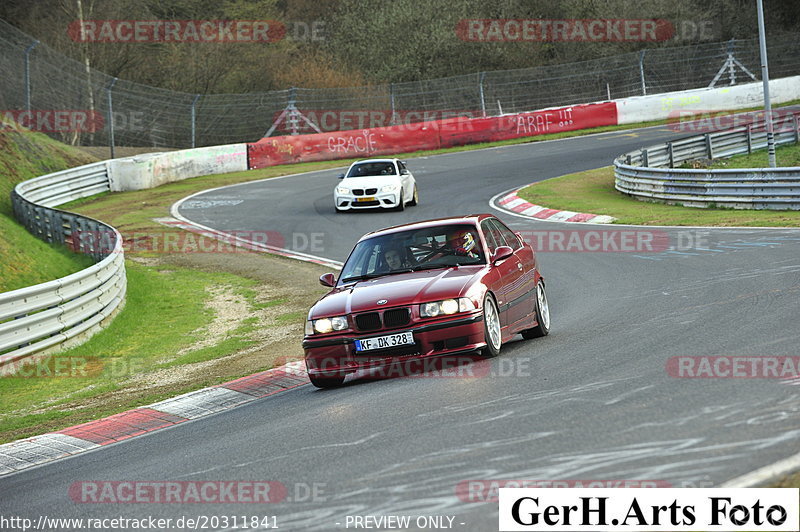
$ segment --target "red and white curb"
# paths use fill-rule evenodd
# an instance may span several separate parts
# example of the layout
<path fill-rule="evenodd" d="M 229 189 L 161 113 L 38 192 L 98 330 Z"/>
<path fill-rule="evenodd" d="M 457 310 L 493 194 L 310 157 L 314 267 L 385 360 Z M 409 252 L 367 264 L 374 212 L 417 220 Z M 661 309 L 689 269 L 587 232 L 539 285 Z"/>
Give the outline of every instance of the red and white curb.
<path fill-rule="evenodd" d="M 498 207 L 521 215 L 536 219 L 547 221 L 599 224 L 605 224 L 614 222 L 616 218 L 605 215 L 599 215 L 562 210 L 551 209 L 537 205 L 532 204 L 517 196 L 519 189 L 499 199 L 497 202 Z"/>
<path fill-rule="evenodd" d="M 156 403 L 50 433 L 0 445 L 0 475 L 6 475 L 45 463 L 82 453 L 93 449 L 229 409 L 260 398 L 280 393 L 309 383 L 303 361 L 298 361 L 222 384 L 192 392 Z"/>

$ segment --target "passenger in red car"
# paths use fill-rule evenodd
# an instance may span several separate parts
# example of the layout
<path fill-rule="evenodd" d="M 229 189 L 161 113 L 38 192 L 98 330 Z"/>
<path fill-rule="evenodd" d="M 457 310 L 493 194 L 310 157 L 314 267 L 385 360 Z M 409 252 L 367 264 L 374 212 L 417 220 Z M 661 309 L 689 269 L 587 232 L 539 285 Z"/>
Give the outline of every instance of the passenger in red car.
<path fill-rule="evenodd" d="M 395 248 L 389 248 L 383 252 L 384 261 L 390 271 L 412 267 L 410 263 L 407 259 L 403 250 Z"/>

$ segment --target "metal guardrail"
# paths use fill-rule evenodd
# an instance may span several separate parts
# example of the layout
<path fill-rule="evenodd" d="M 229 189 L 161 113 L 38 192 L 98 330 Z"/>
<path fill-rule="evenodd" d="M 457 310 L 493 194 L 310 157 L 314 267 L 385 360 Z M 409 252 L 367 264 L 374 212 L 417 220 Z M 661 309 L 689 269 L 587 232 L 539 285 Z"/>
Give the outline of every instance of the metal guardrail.
<path fill-rule="evenodd" d="M 723 131 L 703 134 L 660 145 L 651 146 L 619 156 L 614 162 L 615 189 L 640 200 L 656 201 L 693 207 L 724 207 L 746 209 L 800 210 L 800 167 L 728 169 L 674 168 L 685 163 L 700 159 L 712 159 L 747 153 L 767 147 L 767 136 L 763 122 Z M 789 114 L 773 120 L 776 145 L 800 142 L 800 131 L 797 114 Z"/>
<path fill-rule="evenodd" d="M 87 217 L 52 208 L 67 202 L 110 190 L 106 162 L 99 162 L 43 176 L 18 184 L 12 192 L 11 198 L 15 216 L 31 233 L 48 242 L 66 245 L 73 250 L 92 256 L 97 264 L 60 279 L 0 294 L 0 366 L 7 364 L 58 345 L 91 329 L 110 316 L 124 300 L 126 289 L 126 279 L 121 234 L 111 226 Z"/>

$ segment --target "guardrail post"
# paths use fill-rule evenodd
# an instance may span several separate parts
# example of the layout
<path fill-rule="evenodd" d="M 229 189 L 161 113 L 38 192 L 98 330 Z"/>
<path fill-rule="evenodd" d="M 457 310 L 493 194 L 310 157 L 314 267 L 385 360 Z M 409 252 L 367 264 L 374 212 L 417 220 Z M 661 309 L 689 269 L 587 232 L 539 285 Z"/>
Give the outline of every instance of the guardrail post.
<path fill-rule="evenodd" d="M 30 113 L 31 109 L 31 93 L 30 70 L 30 52 L 39 44 L 40 40 L 36 40 L 26 48 L 24 52 L 25 56 L 24 61 L 24 75 L 25 97 L 25 107 L 27 112 Z"/>
<path fill-rule="evenodd" d="M 672 142 L 668 142 L 667 145 L 668 150 L 669 164 L 670 168 L 674 168 L 674 157 L 673 146 Z"/>
<path fill-rule="evenodd" d="M 752 153 L 752 126 L 751 124 L 747 124 L 746 128 L 747 146 L 747 153 L 750 154 Z"/>
<path fill-rule="evenodd" d="M 710 135 L 709 133 L 706 133 L 705 136 L 706 147 L 707 157 L 709 160 L 713 160 L 713 156 L 712 145 Z"/>
<path fill-rule="evenodd" d="M 642 151 L 642 162 L 644 167 L 649 167 L 649 157 L 648 150 L 643 148 Z"/>
<path fill-rule="evenodd" d="M 793 128 L 794 130 L 795 143 L 800 143 L 800 131 L 797 116 L 795 113 L 792 113 Z"/>
<path fill-rule="evenodd" d="M 632 163 L 632 158 L 630 154 L 627 154 L 626 159 L 626 163 L 627 165 L 631 165 Z"/>
<path fill-rule="evenodd" d="M 115 158 L 115 148 L 114 129 L 113 108 L 112 89 L 118 80 L 115 76 L 106 90 L 107 94 L 108 110 L 109 137 L 110 155 L 111 160 Z"/>
<path fill-rule="evenodd" d="M 484 83 L 486 72 L 480 72 L 479 77 L 479 89 L 482 117 L 486 118 L 486 108 L 484 88 Z"/>

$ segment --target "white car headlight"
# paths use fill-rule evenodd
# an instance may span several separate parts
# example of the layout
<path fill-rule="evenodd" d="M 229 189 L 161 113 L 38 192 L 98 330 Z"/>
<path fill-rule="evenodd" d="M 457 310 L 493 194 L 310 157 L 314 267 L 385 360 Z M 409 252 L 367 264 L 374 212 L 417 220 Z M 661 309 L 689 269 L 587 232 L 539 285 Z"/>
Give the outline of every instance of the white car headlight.
<path fill-rule="evenodd" d="M 448 299 L 439 301 L 420 304 L 420 317 L 434 317 L 442 315 L 449 315 L 461 312 L 467 312 L 478 308 L 471 299 L 464 297 L 455 299 Z"/>
<path fill-rule="evenodd" d="M 347 329 L 348 325 L 346 316 L 336 316 L 336 317 L 316 319 L 312 321 L 312 332 L 323 334 Z M 308 326 L 305 330 L 308 331 Z"/>
<path fill-rule="evenodd" d="M 337 193 L 345 195 L 350 193 L 350 188 L 340 186 L 336 188 Z"/>
<path fill-rule="evenodd" d="M 434 317 L 440 314 L 441 310 L 439 302 L 431 302 L 429 303 L 425 303 L 420 306 L 420 315 L 423 317 Z"/>
<path fill-rule="evenodd" d="M 381 188 L 381 192 L 395 192 L 399 190 L 399 185 L 395 184 L 390 184 L 392 185 L 386 185 L 382 187 Z"/>

